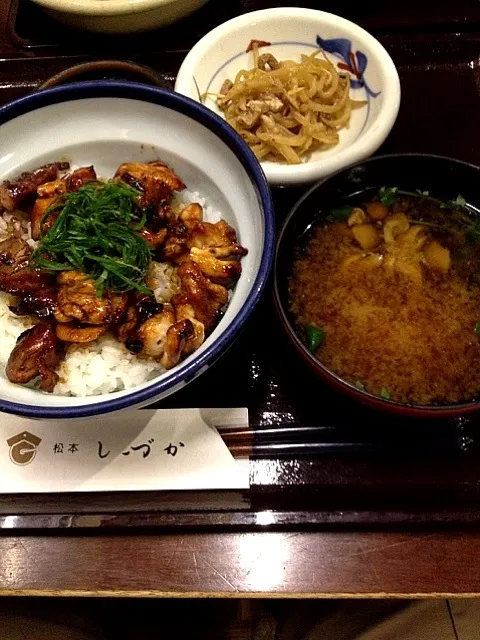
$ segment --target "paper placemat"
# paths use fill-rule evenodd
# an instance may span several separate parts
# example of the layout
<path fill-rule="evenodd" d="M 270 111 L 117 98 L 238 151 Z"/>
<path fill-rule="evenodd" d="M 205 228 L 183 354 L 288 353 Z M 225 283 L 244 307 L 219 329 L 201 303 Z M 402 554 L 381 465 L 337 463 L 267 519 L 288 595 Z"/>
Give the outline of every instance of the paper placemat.
<path fill-rule="evenodd" d="M 248 425 L 248 410 L 244 408 L 226 409 L 133 410 L 94 418 L 64 421 L 58 420 L 39 421 L 0 413 L 0 493 L 33 492 L 164 490 L 213 489 L 241 489 L 249 487 L 249 459 L 234 459 L 218 432 L 216 426 L 235 427 Z"/>

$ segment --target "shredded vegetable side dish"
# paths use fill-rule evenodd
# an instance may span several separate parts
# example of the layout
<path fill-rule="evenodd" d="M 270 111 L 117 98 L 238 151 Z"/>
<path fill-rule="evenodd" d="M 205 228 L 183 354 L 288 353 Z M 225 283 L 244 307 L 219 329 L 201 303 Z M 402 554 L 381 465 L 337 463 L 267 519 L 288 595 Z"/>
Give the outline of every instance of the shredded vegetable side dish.
<path fill-rule="evenodd" d="M 218 107 L 223 113 L 227 121 L 251 147 L 258 159 L 298 164 L 308 159 L 310 153 L 318 149 L 326 149 L 339 143 L 339 130 L 349 126 L 352 109 L 363 106 L 366 102 L 353 100 L 350 96 L 350 75 L 339 71 L 321 49 L 309 55 L 302 54 L 299 62 L 288 60 L 279 61 L 271 53 L 259 53 L 259 46 L 269 45 L 253 40 L 249 48 L 253 57 L 253 68 L 239 71 L 233 81 L 226 79 L 216 99 Z"/>

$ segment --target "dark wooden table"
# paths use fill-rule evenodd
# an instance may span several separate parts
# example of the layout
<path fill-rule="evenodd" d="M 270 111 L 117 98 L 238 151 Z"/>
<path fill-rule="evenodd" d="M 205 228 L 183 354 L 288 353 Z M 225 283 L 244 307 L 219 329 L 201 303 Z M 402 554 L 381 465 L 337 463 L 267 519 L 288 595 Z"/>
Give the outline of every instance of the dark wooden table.
<path fill-rule="evenodd" d="M 363 409 L 323 388 L 295 359 L 275 320 L 267 293 L 250 326 L 227 355 L 203 377 L 159 406 L 216 406 L 209 390 L 221 388 L 224 406 L 249 406 L 252 436 L 237 448 L 251 452 L 251 490 L 242 492 L 124 495 L 0 496 L 0 593 L 32 594 L 177 596 L 359 596 L 466 595 L 480 592 L 480 444 L 478 419 L 435 423 L 406 422 Z M 339 13 L 369 29 L 387 47 L 399 70 L 402 84 L 402 104 L 397 124 L 381 151 L 419 151 L 451 155 L 480 165 L 480 6 L 476 0 L 411 0 L 361 3 L 348 0 L 309 1 L 297 4 Z M 169 88 L 187 51 L 203 34 L 221 22 L 248 10 L 292 4 L 265 0 L 212 0 L 192 18 L 158 33 L 126 39 L 88 37 L 58 27 L 27 0 L 4 0 L 0 5 L 0 105 L 28 93 L 53 74 L 85 60 L 124 57 L 154 67 Z M 279 224 L 300 192 L 285 191 L 275 193 Z M 236 367 L 239 382 L 233 390 L 221 385 L 231 366 Z"/>
<path fill-rule="evenodd" d="M 478 594 L 480 582 L 480 538 L 476 532 L 327 532 L 292 532 L 221 533 L 153 535 L 4 537 L 0 539 L 0 594 L 37 595 L 76 595 L 164 597 L 389 597 L 409 597 Z"/>

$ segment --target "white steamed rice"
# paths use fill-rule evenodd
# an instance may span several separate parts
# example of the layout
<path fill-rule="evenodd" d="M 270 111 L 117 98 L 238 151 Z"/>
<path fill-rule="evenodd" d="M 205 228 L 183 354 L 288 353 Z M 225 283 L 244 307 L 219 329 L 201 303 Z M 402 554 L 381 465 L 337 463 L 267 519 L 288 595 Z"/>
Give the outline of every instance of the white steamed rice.
<path fill-rule="evenodd" d="M 200 195 L 198 191 L 183 190 L 185 191 L 175 193 L 174 207 L 176 203 L 181 209 L 192 203 L 198 203 L 203 209 L 203 216 L 204 220 L 213 223 L 219 222 L 222 217 L 222 213 L 210 205 L 206 204 L 206 199 Z"/>
<path fill-rule="evenodd" d="M 83 345 L 71 345 L 67 350 L 66 356 L 57 371 L 60 379 L 54 390 L 54 394 L 66 396 L 85 396 L 105 394 L 135 387 L 157 376 L 165 371 L 161 364 L 153 360 L 140 358 L 130 352 L 109 333 L 94 342 Z M 5 366 L 20 334 L 35 324 L 27 317 L 16 317 L 8 308 L 14 298 L 8 294 L 0 292 L 0 373 L 5 377 Z M 159 302 L 166 302 L 177 290 L 178 284 L 175 267 L 165 264 L 155 263 L 155 296 Z M 0 241 L 14 234 L 23 238 L 33 247 L 36 243 L 30 238 L 30 224 L 24 217 L 5 213 L 0 218 Z M 207 204 L 200 193 L 185 190 L 176 194 L 176 202 L 180 209 L 196 201 L 204 208 L 204 220 L 214 223 L 221 219 L 221 213 Z"/>
<path fill-rule="evenodd" d="M 98 395 L 135 387 L 153 378 L 165 370 L 159 363 L 153 360 L 141 359 L 131 353 L 111 335 L 107 334 L 96 341 L 83 346 L 73 345 L 68 348 L 66 356 L 57 371 L 60 379 L 54 390 L 55 394 L 81 396 Z"/>

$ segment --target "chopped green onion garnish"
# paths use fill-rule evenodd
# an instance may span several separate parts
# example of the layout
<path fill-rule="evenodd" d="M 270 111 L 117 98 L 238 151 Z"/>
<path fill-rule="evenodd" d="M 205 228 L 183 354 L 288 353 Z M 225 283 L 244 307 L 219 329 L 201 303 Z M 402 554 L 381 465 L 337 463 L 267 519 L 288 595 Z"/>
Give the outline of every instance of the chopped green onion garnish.
<path fill-rule="evenodd" d="M 466 201 L 464 197 L 460 194 L 455 198 L 455 199 L 447 201 L 441 205 L 441 208 L 452 208 L 452 209 L 460 207 L 465 207 L 466 203 Z"/>
<path fill-rule="evenodd" d="M 75 192 L 61 195 L 47 211 L 42 221 L 42 226 L 50 215 L 58 215 L 53 225 L 42 237 L 32 257 L 34 265 L 46 271 L 80 270 L 94 280 L 98 295 L 102 294 L 104 288 L 119 292 L 137 290 L 147 294 L 152 292 L 143 283 L 153 254 L 146 242 L 136 232 L 144 226 L 146 219 L 143 211 L 139 213 L 135 201 L 140 192 L 119 181 L 104 182 L 92 181 L 82 186 Z"/>
<path fill-rule="evenodd" d="M 332 210 L 328 216 L 327 215 L 327 220 L 331 222 L 341 222 L 346 220 L 350 215 L 353 209 L 353 207 L 349 205 L 343 205 L 343 206 Z"/>
<path fill-rule="evenodd" d="M 378 190 L 378 195 L 381 201 L 384 205 L 388 206 L 394 203 L 396 199 L 397 195 L 398 187 L 387 187 L 383 187 Z"/>
<path fill-rule="evenodd" d="M 358 390 L 365 391 L 365 387 L 363 383 L 360 381 L 356 381 L 354 384 L 354 385 Z"/>
<path fill-rule="evenodd" d="M 475 333 L 480 336 L 480 321 L 477 321 L 474 328 Z"/>
<path fill-rule="evenodd" d="M 380 397 L 385 400 L 389 400 L 391 399 L 391 395 L 390 394 L 386 388 L 382 388 L 380 392 Z"/>
<path fill-rule="evenodd" d="M 305 329 L 307 340 L 307 345 L 310 352 L 314 353 L 323 342 L 326 336 L 326 331 L 314 325 L 306 325 Z"/>

